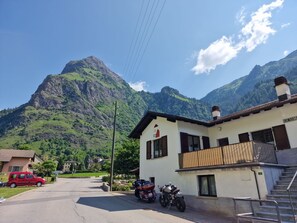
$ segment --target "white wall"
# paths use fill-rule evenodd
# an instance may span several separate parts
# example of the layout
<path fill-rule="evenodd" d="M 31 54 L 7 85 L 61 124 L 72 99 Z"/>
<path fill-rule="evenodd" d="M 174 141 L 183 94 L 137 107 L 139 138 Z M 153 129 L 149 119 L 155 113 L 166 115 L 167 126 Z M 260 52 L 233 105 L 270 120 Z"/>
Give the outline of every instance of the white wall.
<path fill-rule="evenodd" d="M 199 190 L 198 175 L 214 175 L 216 184 L 217 197 L 233 198 L 234 197 L 249 197 L 255 199 L 259 199 L 254 173 L 251 169 L 251 167 L 247 168 L 235 168 L 206 170 L 186 172 L 180 172 L 180 175 L 183 180 L 180 184 L 180 187 L 183 193 L 187 195 L 194 195 L 199 196 Z M 265 180 L 265 176 L 261 168 L 253 167 L 252 169 L 256 172 L 260 193 L 261 198 L 265 198 L 268 193 Z M 261 175 L 257 174 L 260 172 Z"/>
<path fill-rule="evenodd" d="M 197 125 L 190 123 L 179 121 L 178 122 L 178 129 L 179 133 L 182 132 L 186 133 L 191 135 L 200 136 L 200 141 L 201 149 L 203 149 L 202 135 L 203 136 L 207 136 L 208 138 L 208 128 L 204 126 L 198 125 Z"/>
<path fill-rule="evenodd" d="M 297 104 L 287 104 L 282 107 L 278 108 L 274 108 L 268 111 L 263 111 L 257 114 L 252 114 L 246 117 L 242 117 L 238 119 L 227 122 L 213 126 L 208 129 L 210 139 L 210 143 L 211 147 L 217 147 L 217 139 L 228 137 L 230 144 L 237 143 L 239 142 L 238 134 L 248 132 L 252 132 L 265 129 L 284 124 L 283 119 L 292 117 L 297 116 Z M 297 147 L 297 140 L 296 133 L 297 125 L 297 120 L 291 122 L 285 123 L 290 144 L 292 148 Z"/>
<path fill-rule="evenodd" d="M 143 132 L 140 138 L 140 178 L 144 179 L 149 180 L 149 177 L 155 177 L 155 184 L 161 186 L 168 183 L 177 181 L 178 175 L 174 170 L 179 169 L 178 153 L 180 153 L 180 143 L 179 134 L 177 130 L 177 122 L 168 122 L 166 118 L 157 117 L 157 119 L 153 120 L 147 127 Z M 168 149 L 168 156 L 158 158 L 154 158 L 147 160 L 146 157 L 146 142 L 150 140 L 152 141 L 152 154 L 153 152 L 153 140 L 156 140 L 153 135 L 154 135 L 154 126 L 157 124 L 160 131 L 160 138 L 167 135 Z"/>

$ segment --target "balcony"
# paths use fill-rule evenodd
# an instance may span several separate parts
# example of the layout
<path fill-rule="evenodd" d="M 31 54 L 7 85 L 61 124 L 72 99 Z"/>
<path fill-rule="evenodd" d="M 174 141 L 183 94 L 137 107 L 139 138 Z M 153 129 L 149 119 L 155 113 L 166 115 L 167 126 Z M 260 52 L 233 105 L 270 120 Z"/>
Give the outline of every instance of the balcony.
<path fill-rule="evenodd" d="M 230 165 L 246 163 L 261 163 L 259 162 L 267 163 L 271 163 L 276 164 L 277 160 L 274 145 L 250 141 L 250 142 L 241 143 L 233 144 L 221 147 L 215 147 L 207 149 L 192 152 L 184 153 L 179 154 L 179 163 L 180 169 L 200 167 L 217 166 L 226 165 Z"/>

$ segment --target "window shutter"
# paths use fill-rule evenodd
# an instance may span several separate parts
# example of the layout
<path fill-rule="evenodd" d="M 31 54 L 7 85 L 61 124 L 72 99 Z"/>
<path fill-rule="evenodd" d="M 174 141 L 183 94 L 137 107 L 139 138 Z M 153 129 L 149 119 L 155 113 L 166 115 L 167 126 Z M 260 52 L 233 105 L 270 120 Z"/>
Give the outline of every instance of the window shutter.
<path fill-rule="evenodd" d="M 249 134 L 247 133 L 243 133 L 238 135 L 239 139 L 240 144 L 241 143 L 245 142 L 249 142 L 250 141 L 249 138 Z"/>
<path fill-rule="evenodd" d="M 229 145 L 229 141 L 227 136 L 226 138 L 224 138 L 218 139 L 219 146 L 224 146 Z"/>
<path fill-rule="evenodd" d="M 151 154 L 152 156 L 151 151 L 151 141 L 147 141 L 146 146 L 146 159 L 151 159 Z"/>
<path fill-rule="evenodd" d="M 210 142 L 209 137 L 205 136 L 202 136 L 203 145 L 203 149 L 207 149 L 210 148 Z"/>
<path fill-rule="evenodd" d="M 188 152 L 188 134 L 186 133 L 181 132 L 180 134 L 181 146 L 181 152 L 184 153 Z"/>
<path fill-rule="evenodd" d="M 168 154 L 168 147 L 167 140 L 167 136 L 163 136 L 165 137 L 162 137 L 162 146 L 163 154 L 162 152 L 163 156 L 167 156 Z"/>

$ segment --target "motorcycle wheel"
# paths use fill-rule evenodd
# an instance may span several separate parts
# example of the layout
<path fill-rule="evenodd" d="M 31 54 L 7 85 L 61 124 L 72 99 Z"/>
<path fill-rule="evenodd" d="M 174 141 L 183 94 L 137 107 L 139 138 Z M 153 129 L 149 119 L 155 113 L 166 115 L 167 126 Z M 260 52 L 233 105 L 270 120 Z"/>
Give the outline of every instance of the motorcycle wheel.
<path fill-rule="evenodd" d="M 135 190 L 135 193 L 134 193 L 137 198 L 140 199 L 139 190 Z"/>
<path fill-rule="evenodd" d="M 186 208 L 186 205 L 184 199 L 180 198 L 176 198 L 176 206 L 177 208 L 180 212 L 184 212 Z"/>
<path fill-rule="evenodd" d="M 155 201 L 155 197 L 151 198 L 150 199 L 149 197 L 148 202 L 151 203 Z"/>
<path fill-rule="evenodd" d="M 167 203 L 164 196 L 161 195 L 159 198 L 159 203 L 160 203 L 162 207 L 166 207 L 167 205 Z"/>

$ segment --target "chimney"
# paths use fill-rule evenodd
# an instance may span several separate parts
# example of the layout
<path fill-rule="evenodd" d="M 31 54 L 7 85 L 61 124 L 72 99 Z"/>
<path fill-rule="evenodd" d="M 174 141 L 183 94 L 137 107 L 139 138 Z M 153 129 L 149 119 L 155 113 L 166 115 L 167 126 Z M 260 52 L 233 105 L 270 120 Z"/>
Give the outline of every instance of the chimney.
<path fill-rule="evenodd" d="M 283 101 L 291 98 L 291 94 L 290 90 L 289 85 L 286 78 L 283 76 L 281 76 L 274 79 L 275 87 L 278 99 L 280 100 L 278 101 Z"/>
<path fill-rule="evenodd" d="M 218 106 L 213 106 L 212 109 L 212 114 L 213 120 L 216 120 L 221 116 L 220 109 Z"/>

